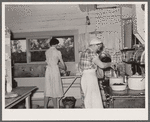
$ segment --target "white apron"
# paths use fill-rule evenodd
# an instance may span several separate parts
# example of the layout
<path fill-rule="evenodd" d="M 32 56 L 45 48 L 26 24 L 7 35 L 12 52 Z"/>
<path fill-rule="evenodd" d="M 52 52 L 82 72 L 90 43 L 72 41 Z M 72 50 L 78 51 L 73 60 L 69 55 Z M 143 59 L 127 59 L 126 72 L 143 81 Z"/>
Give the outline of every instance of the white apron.
<path fill-rule="evenodd" d="M 103 108 L 103 105 L 101 96 L 99 87 L 98 82 L 98 80 L 96 74 L 96 70 L 94 69 L 90 69 L 88 70 L 84 70 L 83 73 L 81 80 L 81 84 L 82 90 L 84 94 L 84 104 L 85 108 Z"/>

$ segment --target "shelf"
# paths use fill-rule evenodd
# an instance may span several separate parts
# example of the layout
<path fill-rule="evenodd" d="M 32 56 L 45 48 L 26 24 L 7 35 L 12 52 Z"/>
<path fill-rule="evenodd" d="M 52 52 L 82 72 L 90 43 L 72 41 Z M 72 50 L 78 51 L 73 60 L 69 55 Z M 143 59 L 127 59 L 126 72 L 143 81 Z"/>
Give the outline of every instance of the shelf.
<path fill-rule="evenodd" d="M 145 66 L 145 64 L 141 64 L 136 62 L 129 62 L 123 61 L 124 63 L 129 64 L 133 64 L 141 66 Z"/>
<path fill-rule="evenodd" d="M 134 51 L 136 49 L 133 48 L 129 48 L 131 49 L 124 49 L 120 50 L 121 52 L 130 51 Z"/>

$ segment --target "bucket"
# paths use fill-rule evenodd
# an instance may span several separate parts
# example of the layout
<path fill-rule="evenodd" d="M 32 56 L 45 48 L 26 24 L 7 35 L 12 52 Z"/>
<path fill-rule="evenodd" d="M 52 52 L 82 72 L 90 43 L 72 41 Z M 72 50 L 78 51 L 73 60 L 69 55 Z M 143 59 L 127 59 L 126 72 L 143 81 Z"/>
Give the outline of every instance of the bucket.
<path fill-rule="evenodd" d="M 76 99 L 73 97 L 65 97 L 62 101 L 64 108 L 74 108 L 75 107 Z"/>

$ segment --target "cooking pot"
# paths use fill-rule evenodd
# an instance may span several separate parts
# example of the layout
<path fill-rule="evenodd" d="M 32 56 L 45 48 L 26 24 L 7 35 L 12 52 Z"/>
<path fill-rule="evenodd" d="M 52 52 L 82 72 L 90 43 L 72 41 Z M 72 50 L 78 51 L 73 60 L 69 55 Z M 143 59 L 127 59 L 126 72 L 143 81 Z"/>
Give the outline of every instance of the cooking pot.
<path fill-rule="evenodd" d="M 103 62 L 111 62 L 111 56 L 106 52 L 104 51 L 99 54 L 99 59 Z"/>
<path fill-rule="evenodd" d="M 140 75 L 134 75 L 128 78 L 128 85 L 129 89 L 134 90 L 144 90 L 145 88 L 145 78 Z"/>

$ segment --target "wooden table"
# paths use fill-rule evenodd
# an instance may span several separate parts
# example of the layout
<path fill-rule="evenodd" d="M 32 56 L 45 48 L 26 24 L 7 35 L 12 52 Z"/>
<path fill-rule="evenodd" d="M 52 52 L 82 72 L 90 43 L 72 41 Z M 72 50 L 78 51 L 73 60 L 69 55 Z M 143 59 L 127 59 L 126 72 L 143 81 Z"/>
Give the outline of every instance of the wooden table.
<path fill-rule="evenodd" d="M 25 105 L 27 110 L 28 109 L 30 108 L 30 96 L 33 91 L 37 89 L 37 87 L 35 86 L 28 86 L 30 87 L 26 86 L 28 87 L 24 86 L 26 87 L 19 87 L 12 89 L 12 93 L 18 94 L 18 96 L 13 98 L 5 98 L 5 108 L 10 108 L 14 106 L 23 100 L 25 100 Z"/>

